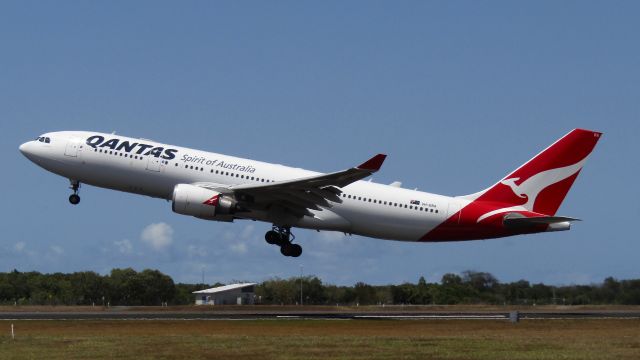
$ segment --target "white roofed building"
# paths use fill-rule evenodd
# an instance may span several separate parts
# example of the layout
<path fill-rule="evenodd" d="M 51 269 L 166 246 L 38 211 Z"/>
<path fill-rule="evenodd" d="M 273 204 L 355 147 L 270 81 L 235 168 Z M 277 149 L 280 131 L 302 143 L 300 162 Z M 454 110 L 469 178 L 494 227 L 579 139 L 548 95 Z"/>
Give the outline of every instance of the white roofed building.
<path fill-rule="evenodd" d="M 255 287 L 256 283 L 237 283 L 192 292 L 195 294 L 195 305 L 253 305 L 255 302 Z"/>

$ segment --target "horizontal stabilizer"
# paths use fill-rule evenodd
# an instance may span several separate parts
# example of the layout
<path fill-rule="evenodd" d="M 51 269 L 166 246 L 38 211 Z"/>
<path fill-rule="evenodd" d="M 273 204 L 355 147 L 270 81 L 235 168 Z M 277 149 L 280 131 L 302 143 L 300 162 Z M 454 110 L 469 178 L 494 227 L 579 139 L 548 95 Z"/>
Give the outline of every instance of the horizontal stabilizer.
<path fill-rule="evenodd" d="M 579 219 L 569 217 L 557 216 L 549 216 L 527 217 L 514 217 L 507 215 L 503 220 L 504 226 L 508 228 L 521 228 L 533 226 L 538 225 L 550 225 L 575 221 L 582 221 Z"/>

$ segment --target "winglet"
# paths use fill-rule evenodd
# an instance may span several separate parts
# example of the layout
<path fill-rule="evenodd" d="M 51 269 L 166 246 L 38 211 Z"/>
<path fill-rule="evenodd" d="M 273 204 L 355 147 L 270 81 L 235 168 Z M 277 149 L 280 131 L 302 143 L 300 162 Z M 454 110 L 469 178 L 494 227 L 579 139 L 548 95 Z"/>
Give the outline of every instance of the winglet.
<path fill-rule="evenodd" d="M 386 158 L 386 154 L 377 154 L 375 156 L 358 166 L 357 167 L 358 169 L 372 171 L 370 172 L 375 172 L 379 170 L 381 167 L 383 163 Z"/>

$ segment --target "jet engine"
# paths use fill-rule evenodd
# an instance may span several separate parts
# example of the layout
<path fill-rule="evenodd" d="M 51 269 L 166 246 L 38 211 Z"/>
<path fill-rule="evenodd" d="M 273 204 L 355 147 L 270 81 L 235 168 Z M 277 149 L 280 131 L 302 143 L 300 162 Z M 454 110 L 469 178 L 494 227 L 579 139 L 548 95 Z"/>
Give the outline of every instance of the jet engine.
<path fill-rule="evenodd" d="M 237 208 L 237 204 L 236 200 L 228 196 L 218 192 L 197 186 L 188 184 L 177 184 L 174 189 L 172 199 L 172 210 L 177 213 L 196 217 L 209 220 L 224 221 L 233 221 L 233 215 Z"/>

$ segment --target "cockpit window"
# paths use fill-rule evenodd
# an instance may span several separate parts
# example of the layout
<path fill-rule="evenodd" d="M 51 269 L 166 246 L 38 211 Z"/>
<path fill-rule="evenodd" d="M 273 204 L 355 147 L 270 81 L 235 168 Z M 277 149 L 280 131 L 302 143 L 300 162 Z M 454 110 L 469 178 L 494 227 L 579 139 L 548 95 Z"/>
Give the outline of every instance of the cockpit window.
<path fill-rule="evenodd" d="M 45 143 L 50 143 L 50 138 L 49 137 L 45 137 Z"/>
<path fill-rule="evenodd" d="M 37 137 L 35 140 L 40 142 L 49 143 L 51 142 L 50 138 L 48 137 Z"/>

